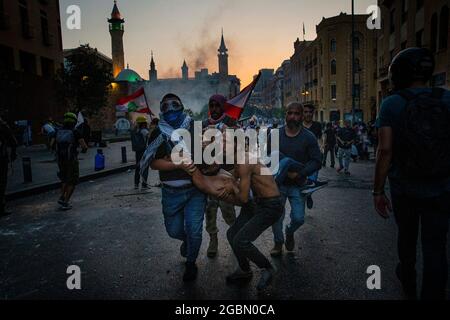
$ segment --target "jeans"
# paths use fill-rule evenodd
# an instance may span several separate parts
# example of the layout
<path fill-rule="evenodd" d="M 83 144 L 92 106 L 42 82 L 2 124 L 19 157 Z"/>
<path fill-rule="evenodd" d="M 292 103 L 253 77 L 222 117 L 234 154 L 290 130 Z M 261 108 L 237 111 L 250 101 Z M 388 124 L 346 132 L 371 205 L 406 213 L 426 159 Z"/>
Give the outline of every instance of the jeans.
<path fill-rule="evenodd" d="M 339 148 L 338 151 L 338 156 L 340 167 L 345 169 L 345 171 L 348 171 L 349 169 L 351 158 L 351 148 L 347 149 Z"/>
<path fill-rule="evenodd" d="M 422 299 L 445 299 L 448 277 L 447 244 L 447 234 L 449 229 L 450 207 L 450 194 L 448 193 L 438 198 L 420 199 L 414 197 L 400 196 L 392 194 L 392 203 L 398 229 L 398 250 L 402 274 L 415 284 L 416 276 L 416 248 L 419 231 L 419 225 L 421 225 L 421 238 L 423 254 L 423 282 L 421 295 Z"/>
<path fill-rule="evenodd" d="M 195 187 L 179 188 L 175 188 L 164 186 L 162 188 L 162 205 L 166 230 L 171 238 L 177 239 L 181 241 L 186 241 L 187 245 L 187 262 L 195 262 L 198 256 L 202 241 L 202 234 L 205 208 L 206 206 L 206 196 Z"/>
<path fill-rule="evenodd" d="M 136 154 L 136 159 L 135 178 L 135 185 L 138 186 L 140 182 L 140 162 L 142 158 L 145 151 L 138 151 L 134 153 Z M 149 169 L 148 168 L 144 171 L 143 184 L 144 185 L 146 185 L 147 184 L 148 176 Z"/>
<path fill-rule="evenodd" d="M 228 230 L 227 235 L 228 240 L 237 258 L 240 268 L 245 271 L 250 271 L 250 261 L 255 263 L 260 269 L 273 267 L 269 261 L 252 243 L 267 229 L 275 223 L 282 216 L 283 209 L 280 197 L 269 199 L 261 199 L 255 203 L 250 202 L 241 209 L 241 213 L 232 227 Z"/>
<path fill-rule="evenodd" d="M 281 185 L 279 187 L 282 198 L 283 209 L 284 208 L 282 217 L 272 226 L 272 230 L 274 235 L 274 242 L 277 244 L 283 244 L 284 242 L 283 224 L 286 210 L 285 207 L 288 198 L 290 203 L 291 208 L 290 219 L 291 219 L 290 223 L 286 228 L 286 233 L 290 234 L 294 234 L 304 223 L 305 215 L 305 203 L 306 199 L 304 195 L 302 195 L 299 187 L 295 186 L 291 186 Z"/>
<path fill-rule="evenodd" d="M 210 196 L 207 203 L 206 212 L 206 231 L 210 234 L 218 234 L 217 221 L 217 215 L 219 207 L 222 213 L 222 216 L 228 226 L 232 226 L 235 222 L 236 218 L 236 214 L 235 210 L 234 205 L 217 199 Z"/>
<path fill-rule="evenodd" d="M 323 166 L 326 166 L 327 162 L 327 157 L 329 152 L 330 153 L 331 161 L 331 166 L 334 167 L 335 165 L 335 145 L 330 146 L 326 145 L 325 145 L 324 149 L 324 153 Z"/>
<path fill-rule="evenodd" d="M 287 157 L 286 157 L 280 153 L 280 160 L 278 170 L 274 177 L 276 182 L 278 185 L 282 185 L 285 181 L 288 176 L 289 171 L 290 172 L 295 172 L 300 173 L 301 170 L 304 169 L 304 165 L 301 163 L 291 158 Z"/>

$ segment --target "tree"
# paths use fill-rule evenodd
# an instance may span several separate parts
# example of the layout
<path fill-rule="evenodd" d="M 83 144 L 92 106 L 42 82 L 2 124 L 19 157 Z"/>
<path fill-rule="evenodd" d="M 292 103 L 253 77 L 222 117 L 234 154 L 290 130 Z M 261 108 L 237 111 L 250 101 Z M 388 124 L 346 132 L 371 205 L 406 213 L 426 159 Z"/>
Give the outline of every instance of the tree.
<path fill-rule="evenodd" d="M 100 63 L 97 54 L 97 50 L 92 48 L 88 45 L 82 45 L 76 53 L 66 58 L 66 65 L 58 73 L 56 77 L 58 98 L 69 110 L 77 112 L 82 112 L 88 117 L 97 115 L 100 110 L 107 105 L 109 95 L 113 79 L 110 67 L 103 63 Z"/>

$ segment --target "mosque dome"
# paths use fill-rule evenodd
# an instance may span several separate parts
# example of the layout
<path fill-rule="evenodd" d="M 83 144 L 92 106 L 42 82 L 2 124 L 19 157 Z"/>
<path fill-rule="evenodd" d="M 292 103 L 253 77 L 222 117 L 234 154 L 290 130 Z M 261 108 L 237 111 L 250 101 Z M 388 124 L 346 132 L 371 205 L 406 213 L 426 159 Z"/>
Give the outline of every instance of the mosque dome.
<path fill-rule="evenodd" d="M 116 82 L 138 82 L 143 81 L 143 80 L 139 75 L 138 73 L 131 69 L 124 69 L 119 73 L 115 79 Z"/>

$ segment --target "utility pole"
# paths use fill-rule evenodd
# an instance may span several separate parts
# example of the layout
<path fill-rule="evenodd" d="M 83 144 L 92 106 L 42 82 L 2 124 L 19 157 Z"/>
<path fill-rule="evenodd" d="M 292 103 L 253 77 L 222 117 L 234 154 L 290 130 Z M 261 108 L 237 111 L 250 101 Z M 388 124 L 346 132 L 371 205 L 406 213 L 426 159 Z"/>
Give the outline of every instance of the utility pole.
<path fill-rule="evenodd" d="M 355 109 L 356 105 L 355 86 L 356 79 L 355 74 L 355 23 L 355 4 L 354 0 L 352 0 L 352 41 L 351 39 L 352 47 L 352 124 L 356 123 L 355 122 Z"/>

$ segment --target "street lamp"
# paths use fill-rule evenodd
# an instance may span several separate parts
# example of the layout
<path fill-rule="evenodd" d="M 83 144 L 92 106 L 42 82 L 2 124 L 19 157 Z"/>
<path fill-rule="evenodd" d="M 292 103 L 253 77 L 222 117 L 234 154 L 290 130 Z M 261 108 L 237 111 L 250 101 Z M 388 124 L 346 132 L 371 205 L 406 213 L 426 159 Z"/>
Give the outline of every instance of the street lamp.
<path fill-rule="evenodd" d="M 355 109 L 356 103 L 355 99 L 356 99 L 355 85 L 356 81 L 355 72 L 355 42 L 355 4 L 354 0 L 352 0 L 352 36 L 351 34 L 352 40 L 352 91 L 352 124 L 354 124 L 355 120 Z"/>

